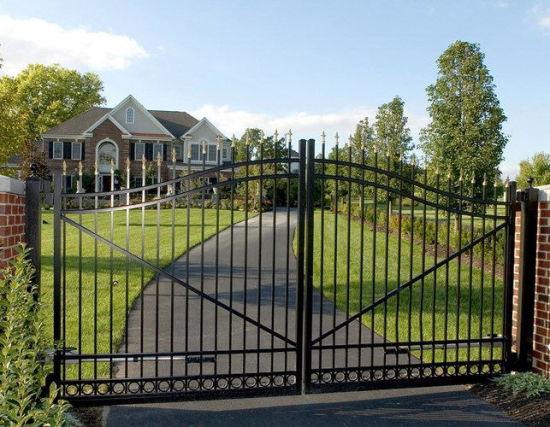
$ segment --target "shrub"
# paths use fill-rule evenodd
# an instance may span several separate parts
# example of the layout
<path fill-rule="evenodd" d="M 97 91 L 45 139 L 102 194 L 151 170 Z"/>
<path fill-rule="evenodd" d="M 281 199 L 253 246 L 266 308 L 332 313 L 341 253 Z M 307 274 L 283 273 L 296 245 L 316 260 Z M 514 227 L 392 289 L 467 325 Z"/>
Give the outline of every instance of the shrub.
<path fill-rule="evenodd" d="M 550 380 L 546 379 L 543 377 L 534 373 L 529 372 L 525 373 L 508 374 L 492 379 L 498 386 L 509 392 L 512 392 L 514 396 L 519 394 L 524 395 L 528 398 L 536 397 L 550 392 Z"/>
<path fill-rule="evenodd" d="M 54 403 L 56 392 L 50 389 L 48 398 L 40 396 L 48 370 L 43 361 L 44 353 L 48 346 L 38 312 L 39 305 L 33 297 L 36 290 L 31 284 L 31 278 L 34 270 L 27 259 L 28 250 L 22 244 L 18 254 L 8 267 L 0 272 L 0 425 L 63 425 L 65 421 L 64 415 L 69 406 L 65 402 Z"/>

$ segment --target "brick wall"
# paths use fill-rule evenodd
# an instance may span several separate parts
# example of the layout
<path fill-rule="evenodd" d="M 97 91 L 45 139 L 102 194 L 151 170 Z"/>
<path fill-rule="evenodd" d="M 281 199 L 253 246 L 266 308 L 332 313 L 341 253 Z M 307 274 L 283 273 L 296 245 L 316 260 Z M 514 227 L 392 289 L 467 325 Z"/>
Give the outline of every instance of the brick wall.
<path fill-rule="evenodd" d="M 539 188 L 538 218 L 536 252 L 536 266 L 534 308 L 533 343 L 533 370 L 550 379 L 550 249 L 550 185 Z M 521 213 L 517 211 L 516 218 L 515 249 L 514 254 L 514 278 L 512 336 L 512 350 L 516 351 L 517 327 L 517 312 L 519 277 Z"/>
<path fill-rule="evenodd" d="M 16 247 L 18 243 L 25 240 L 25 211 L 24 182 L 3 176 L 0 176 L 0 270 L 8 265 L 9 260 L 13 258 L 16 253 Z"/>
<path fill-rule="evenodd" d="M 534 324 L 533 365 L 535 371 L 539 372 L 546 377 L 550 379 L 550 264 L 550 187 L 546 190 L 542 190 L 539 194 L 539 204 L 537 234 L 537 251 L 536 270 Z"/>

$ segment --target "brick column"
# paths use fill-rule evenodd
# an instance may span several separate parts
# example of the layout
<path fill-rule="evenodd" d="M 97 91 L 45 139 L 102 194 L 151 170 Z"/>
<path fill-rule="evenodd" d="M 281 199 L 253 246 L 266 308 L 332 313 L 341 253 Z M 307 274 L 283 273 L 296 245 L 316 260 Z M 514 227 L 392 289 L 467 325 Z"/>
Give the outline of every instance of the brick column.
<path fill-rule="evenodd" d="M 533 356 L 533 370 L 550 379 L 550 185 L 542 187 L 539 187 L 539 201 L 537 235 L 537 246 L 534 315 Z"/>
<path fill-rule="evenodd" d="M 11 178 L 0 175 L 0 269 L 3 269 L 16 254 L 16 247 L 19 242 L 25 241 L 25 186 L 24 182 Z"/>

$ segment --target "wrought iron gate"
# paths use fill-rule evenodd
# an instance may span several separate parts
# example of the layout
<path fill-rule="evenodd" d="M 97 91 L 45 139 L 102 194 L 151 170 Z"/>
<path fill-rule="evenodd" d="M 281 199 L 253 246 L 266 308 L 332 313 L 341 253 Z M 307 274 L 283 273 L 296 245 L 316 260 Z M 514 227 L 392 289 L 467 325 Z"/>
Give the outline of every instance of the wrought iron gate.
<path fill-rule="evenodd" d="M 315 140 L 300 140 L 298 156 L 293 155 L 291 143 L 265 155 L 262 142 L 256 149 L 247 144 L 241 153 L 232 148 L 234 162 L 207 168 L 205 154 L 197 169 L 188 158 L 186 174 L 177 178 L 175 158 L 170 181 L 115 191 L 115 170 L 111 171 L 111 191 L 88 193 L 62 193 L 61 177 L 56 178 L 54 206 L 54 338 L 59 347 L 54 356 L 53 380 L 61 387 L 60 397 L 77 404 L 87 404 L 310 392 L 410 384 L 465 381 L 475 376 L 492 375 L 505 371 L 510 352 L 510 315 L 514 221 L 513 185 L 506 185 L 507 201 L 498 201 L 499 185 L 488 189 L 485 181 L 455 181 L 428 174 L 427 168 L 349 146 L 337 149 L 327 158 L 323 140 L 321 157 L 315 158 Z M 146 161 L 142 162 L 142 182 L 147 183 Z M 131 165 L 128 161 L 125 181 L 130 183 Z"/>

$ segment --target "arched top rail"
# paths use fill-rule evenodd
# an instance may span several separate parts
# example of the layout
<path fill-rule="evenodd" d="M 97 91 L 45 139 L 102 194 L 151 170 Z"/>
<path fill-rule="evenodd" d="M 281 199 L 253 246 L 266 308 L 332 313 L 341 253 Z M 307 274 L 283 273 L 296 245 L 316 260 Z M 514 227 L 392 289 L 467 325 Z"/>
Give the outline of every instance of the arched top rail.
<path fill-rule="evenodd" d="M 225 187 L 258 180 L 289 179 L 296 179 L 300 176 L 295 173 L 279 173 L 277 174 L 267 174 L 246 176 L 218 182 L 183 191 L 163 197 L 129 205 L 122 205 L 117 206 L 92 208 L 88 209 L 84 208 L 76 207 L 72 209 L 66 208 L 61 210 L 62 214 L 87 214 L 111 212 L 123 210 L 144 208 L 157 205 L 171 202 L 175 200 L 217 188 Z M 89 196 L 93 194 L 97 196 L 98 193 L 84 193 Z"/>
<path fill-rule="evenodd" d="M 72 193 L 63 193 L 62 198 L 71 199 L 103 197 L 139 193 L 156 189 L 166 187 L 206 176 L 210 176 L 219 172 L 226 171 L 235 171 L 242 167 L 247 167 L 258 165 L 265 165 L 276 164 L 287 165 L 300 162 L 298 158 L 288 158 L 264 159 L 260 159 L 238 162 L 227 165 L 220 165 L 202 170 L 196 171 L 186 175 L 169 180 L 154 184 L 126 189 L 100 192 Z M 231 183 L 228 181 L 223 181 L 227 185 Z M 279 176 L 284 177 L 283 172 Z"/>
<path fill-rule="evenodd" d="M 469 202 L 470 203 L 490 205 L 507 206 L 510 202 L 490 199 L 481 199 L 449 192 L 444 190 L 404 176 L 396 172 L 381 168 L 377 168 L 373 166 L 346 161 L 330 159 L 314 159 L 315 163 L 322 164 L 327 164 L 340 166 L 344 168 L 354 168 L 368 171 L 383 175 L 389 178 L 397 179 L 405 183 L 410 184 L 417 188 L 459 201 Z M 378 184 L 374 182 L 365 180 L 357 183 L 366 185 L 377 186 Z M 347 178 L 341 175 L 337 176 L 331 175 L 329 179 L 347 180 Z M 398 194 L 398 190 L 393 188 L 388 189 Z M 316 177 L 323 178 L 323 175 L 315 174 Z M 412 198 L 408 193 L 406 197 Z M 326 180 L 330 176 L 325 176 Z"/>

